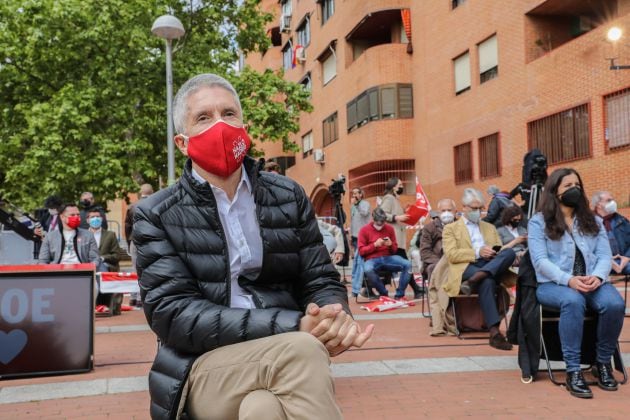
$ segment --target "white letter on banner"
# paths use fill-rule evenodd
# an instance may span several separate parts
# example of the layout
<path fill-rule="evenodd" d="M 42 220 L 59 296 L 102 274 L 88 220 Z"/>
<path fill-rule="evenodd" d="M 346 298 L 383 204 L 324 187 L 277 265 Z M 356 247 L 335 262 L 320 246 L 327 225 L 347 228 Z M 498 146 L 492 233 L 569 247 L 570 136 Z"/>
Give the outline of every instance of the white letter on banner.
<path fill-rule="evenodd" d="M 54 296 L 54 289 L 50 288 L 34 288 L 33 291 L 32 316 L 32 320 L 34 323 L 41 322 L 52 322 L 55 318 L 53 314 L 46 314 L 42 313 L 42 309 L 50 308 L 50 300 L 44 300 L 43 297 L 46 296 Z"/>
<path fill-rule="evenodd" d="M 8 324 L 15 324 L 21 322 L 26 316 L 28 308 L 28 298 L 25 292 L 20 289 L 8 289 L 3 296 L 0 302 L 0 315 Z M 11 306 L 13 298 L 17 299 L 17 311 L 15 314 L 11 313 Z"/>

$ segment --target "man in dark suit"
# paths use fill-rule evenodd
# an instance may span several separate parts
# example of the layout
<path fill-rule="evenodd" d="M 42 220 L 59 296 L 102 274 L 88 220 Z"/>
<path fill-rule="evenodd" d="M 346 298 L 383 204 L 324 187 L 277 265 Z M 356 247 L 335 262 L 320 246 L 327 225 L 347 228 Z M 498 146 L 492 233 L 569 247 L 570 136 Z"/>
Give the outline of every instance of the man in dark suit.
<path fill-rule="evenodd" d="M 98 246 L 100 261 L 97 271 L 112 271 L 119 272 L 120 249 L 117 238 L 114 232 L 109 231 L 102 228 L 103 219 L 99 208 L 93 207 L 87 211 L 87 221 L 89 225 L 89 231 L 93 234 Z"/>

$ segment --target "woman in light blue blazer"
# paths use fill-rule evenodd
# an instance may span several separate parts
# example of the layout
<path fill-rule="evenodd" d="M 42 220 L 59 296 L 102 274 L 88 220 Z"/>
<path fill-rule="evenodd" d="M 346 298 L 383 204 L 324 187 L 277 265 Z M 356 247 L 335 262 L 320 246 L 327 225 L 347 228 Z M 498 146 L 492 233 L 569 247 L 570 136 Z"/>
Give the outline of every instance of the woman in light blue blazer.
<path fill-rule="evenodd" d="M 538 285 L 536 294 L 540 304 L 560 310 L 559 333 L 563 356 L 567 369 L 567 390 L 576 397 L 591 398 L 592 393 L 580 370 L 581 347 L 585 308 L 589 307 L 598 313 L 597 340 L 596 347 L 597 356 L 598 386 L 607 391 L 616 391 L 618 385 L 612 373 L 611 361 L 623 324 L 625 305 L 619 293 L 607 280 L 612 264 L 612 255 L 604 227 L 589 208 L 582 181 L 578 173 L 572 168 L 561 168 L 554 171 L 545 183 L 537 213 L 530 220 L 528 226 L 528 242 L 531 259 L 536 272 Z"/>

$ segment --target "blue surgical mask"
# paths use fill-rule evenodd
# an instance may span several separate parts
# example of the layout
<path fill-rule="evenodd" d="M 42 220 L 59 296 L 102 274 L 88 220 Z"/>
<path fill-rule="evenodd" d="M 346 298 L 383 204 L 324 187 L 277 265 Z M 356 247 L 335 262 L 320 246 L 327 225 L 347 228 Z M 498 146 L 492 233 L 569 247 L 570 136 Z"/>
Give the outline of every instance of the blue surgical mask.
<path fill-rule="evenodd" d="M 91 228 L 97 229 L 101 227 L 102 223 L 102 218 L 100 217 L 93 217 L 89 220 L 89 224 Z"/>
<path fill-rule="evenodd" d="M 468 212 L 465 214 L 467 219 L 471 222 L 477 224 L 478 224 L 481 218 L 481 211 L 479 210 L 475 210 Z"/>

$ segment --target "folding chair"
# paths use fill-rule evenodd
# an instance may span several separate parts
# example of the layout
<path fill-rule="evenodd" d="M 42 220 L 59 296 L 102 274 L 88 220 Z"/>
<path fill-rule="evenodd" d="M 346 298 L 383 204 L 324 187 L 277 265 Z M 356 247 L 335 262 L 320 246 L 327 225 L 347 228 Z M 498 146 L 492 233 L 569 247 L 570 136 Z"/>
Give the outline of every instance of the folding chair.
<path fill-rule="evenodd" d="M 472 332 L 488 332 L 489 328 L 485 324 L 479 300 L 479 294 L 465 295 L 461 294 L 450 298 L 449 305 L 454 320 L 456 336 L 460 339 L 488 339 L 487 335 L 481 336 L 477 335 L 468 337 L 463 336 L 463 333 Z M 495 292 L 496 303 L 499 310 L 499 314 L 505 324 L 506 332 L 508 327 L 507 320 L 507 315 L 510 299 L 508 291 L 502 285 L 498 285 Z"/>
<path fill-rule="evenodd" d="M 372 295 L 372 288 L 369 283 L 367 276 L 363 274 L 362 288 L 366 290 L 367 294 L 367 301 L 359 301 L 359 298 L 362 297 L 360 293 L 356 295 L 355 302 L 358 303 L 363 303 L 371 301 L 376 299 L 376 295 Z M 387 271 L 379 271 L 375 272 L 379 275 L 379 277 L 385 286 L 390 285 L 390 283 L 393 287 L 397 287 L 394 283 L 393 276 L 395 273 Z"/>
<path fill-rule="evenodd" d="M 557 380 L 554 375 L 554 372 L 563 371 L 566 369 L 551 369 L 551 361 L 563 361 L 562 352 L 558 328 L 560 313 L 558 310 L 540 305 L 541 317 L 541 345 L 540 358 L 545 360 L 549 377 L 552 382 L 556 385 L 564 385 L 564 383 Z M 583 334 L 581 350 L 581 364 L 587 366 L 582 370 L 587 370 L 591 369 L 595 376 L 596 349 L 597 313 L 587 308 L 584 320 Z M 620 383 L 625 384 L 628 378 L 621 354 L 618 343 L 612 359 L 613 368 L 623 374 L 623 379 Z M 589 385 L 593 385 L 597 383 L 596 381 L 587 381 Z"/>

